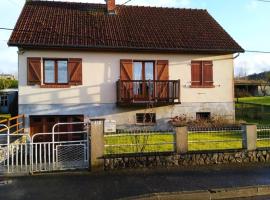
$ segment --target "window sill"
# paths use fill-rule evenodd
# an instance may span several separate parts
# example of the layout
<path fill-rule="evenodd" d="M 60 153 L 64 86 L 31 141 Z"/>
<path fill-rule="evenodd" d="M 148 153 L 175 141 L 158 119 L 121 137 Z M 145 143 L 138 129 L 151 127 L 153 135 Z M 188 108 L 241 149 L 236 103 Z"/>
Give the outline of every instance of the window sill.
<path fill-rule="evenodd" d="M 135 123 L 135 125 L 140 126 L 155 126 L 157 124 L 155 123 Z"/>
<path fill-rule="evenodd" d="M 46 85 L 41 85 L 40 88 L 70 88 L 70 85 L 68 84 L 61 84 L 63 85 L 57 84 L 48 84 Z"/>
<path fill-rule="evenodd" d="M 214 84 L 213 86 L 190 86 L 190 88 L 215 88 Z"/>

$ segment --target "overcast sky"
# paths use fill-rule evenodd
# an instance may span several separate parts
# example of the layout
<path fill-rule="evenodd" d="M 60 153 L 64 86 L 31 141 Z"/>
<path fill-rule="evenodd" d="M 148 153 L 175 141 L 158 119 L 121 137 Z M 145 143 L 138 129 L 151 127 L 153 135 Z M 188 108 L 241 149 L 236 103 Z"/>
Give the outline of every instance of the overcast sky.
<path fill-rule="evenodd" d="M 200 8 L 207 9 L 209 12 L 223 27 L 244 49 L 251 50 L 270 51 L 270 27 L 269 23 L 270 19 L 270 3 L 258 1 L 259 0 L 146 0 L 131 0 L 128 5 L 163 6 L 164 7 L 193 8 Z M 246 53 L 240 55 L 235 61 L 235 75 L 240 71 L 244 71 L 248 74 L 262 72 L 260 71 L 270 70 L 270 54 Z M 13 47 L 7 47 L 6 43 L 10 35 L 11 31 L 0 30 L 0 73 L 17 73 L 17 48 Z M 13 28 L 24 4 L 26 0 L 6 0 L 0 2 L 0 27 Z M 65 0 L 63 1 L 84 2 L 104 3 L 104 0 Z M 122 4 L 128 0 L 116 0 L 116 4 Z"/>

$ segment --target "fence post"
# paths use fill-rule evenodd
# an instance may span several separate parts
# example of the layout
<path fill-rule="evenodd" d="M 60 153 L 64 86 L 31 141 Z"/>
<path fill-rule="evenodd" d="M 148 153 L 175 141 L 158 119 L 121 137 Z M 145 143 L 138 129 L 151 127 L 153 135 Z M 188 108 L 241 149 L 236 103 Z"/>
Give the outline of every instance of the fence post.
<path fill-rule="evenodd" d="M 176 141 L 176 153 L 181 153 L 183 154 L 188 152 L 188 131 L 186 126 L 181 126 L 183 127 L 176 127 L 176 135 L 175 139 L 176 137 L 175 143 Z"/>
<path fill-rule="evenodd" d="M 253 124 L 244 124 L 242 125 L 243 135 L 243 141 L 242 139 L 243 148 L 249 150 L 247 151 L 251 151 L 256 150 L 257 146 L 256 147 L 257 139 L 257 126 Z"/>
<path fill-rule="evenodd" d="M 91 140 L 90 150 L 90 162 L 91 170 L 94 171 L 100 171 L 104 170 L 104 159 L 102 158 L 104 154 L 104 124 L 103 120 L 97 120 L 93 121 L 92 119 L 91 124 L 91 137 L 90 142 Z"/>

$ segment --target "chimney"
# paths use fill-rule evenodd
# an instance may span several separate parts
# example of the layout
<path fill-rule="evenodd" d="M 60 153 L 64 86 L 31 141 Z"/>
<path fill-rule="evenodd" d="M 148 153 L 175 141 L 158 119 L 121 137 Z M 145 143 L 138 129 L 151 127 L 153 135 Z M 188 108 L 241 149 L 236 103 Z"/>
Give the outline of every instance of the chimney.
<path fill-rule="evenodd" d="M 115 0 L 105 0 L 106 2 L 107 12 L 110 14 L 115 14 L 115 9 L 116 7 Z"/>

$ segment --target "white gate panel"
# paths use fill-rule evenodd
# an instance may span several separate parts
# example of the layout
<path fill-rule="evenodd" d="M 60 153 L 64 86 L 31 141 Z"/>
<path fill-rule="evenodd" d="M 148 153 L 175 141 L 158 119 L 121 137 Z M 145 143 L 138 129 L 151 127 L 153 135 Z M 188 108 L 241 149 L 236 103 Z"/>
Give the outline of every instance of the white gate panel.
<path fill-rule="evenodd" d="M 86 130 L 70 132 L 55 132 L 55 127 L 63 125 L 76 124 L 85 124 L 81 122 L 75 122 L 73 123 L 59 123 L 54 125 L 52 133 L 38 133 L 33 136 L 32 141 L 32 172 L 60 171 L 63 170 L 84 169 L 89 167 L 89 144 L 88 127 L 86 127 Z M 71 135 L 80 135 L 82 139 L 76 140 L 69 140 L 61 141 L 55 139 L 60 137 L 64 135 L 68 136 Z M 37 137 L 42 137 L 44 136 L 51 137 L 51 141 L 41 142 L 36 141 Z"/>

